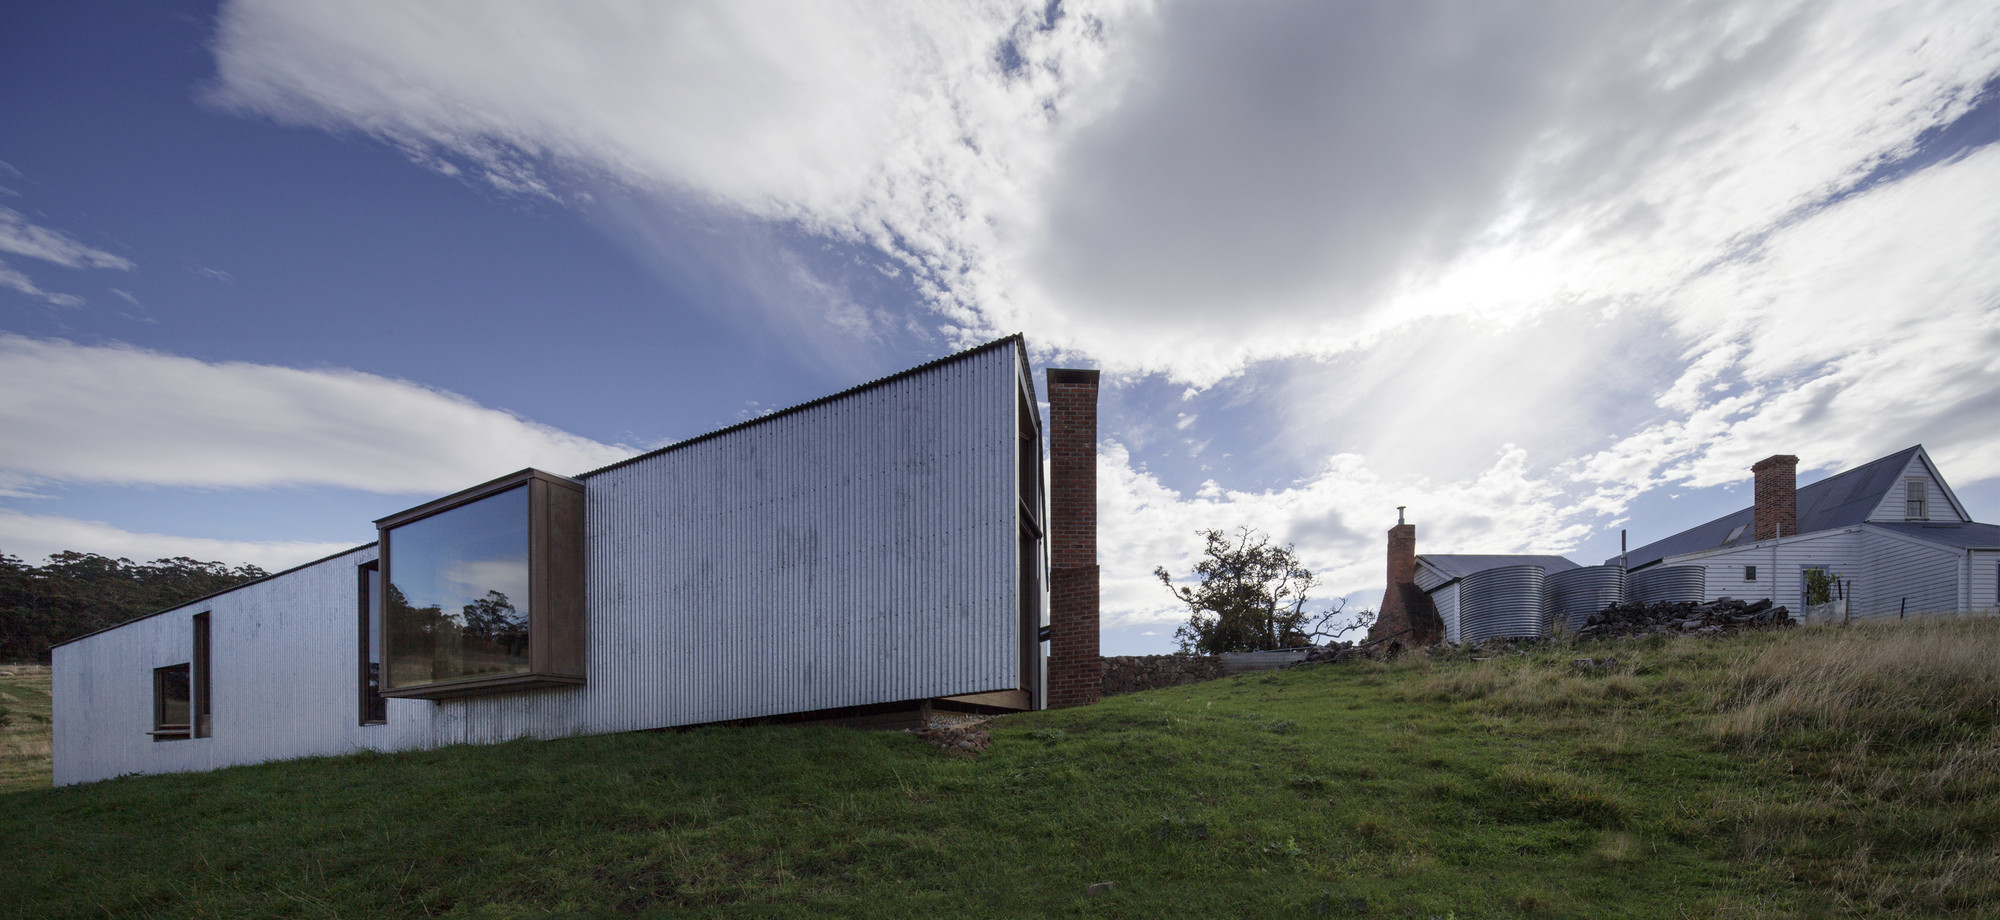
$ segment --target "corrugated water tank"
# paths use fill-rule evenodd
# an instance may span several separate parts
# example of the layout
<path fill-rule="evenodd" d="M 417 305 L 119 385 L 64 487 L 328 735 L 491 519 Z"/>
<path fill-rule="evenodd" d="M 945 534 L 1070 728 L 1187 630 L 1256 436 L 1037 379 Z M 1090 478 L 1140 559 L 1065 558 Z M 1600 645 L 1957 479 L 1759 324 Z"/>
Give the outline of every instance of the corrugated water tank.
<path fill-rule="evenodd" d="M 1460 603 L 1461 636 L 1466 643 L 1498 638 L 1538 638 L 1542 633 L 1542 599 L 1546 576 L 1544 567 L 1536 565 L 1516 565 L 1489 569 L 1466 576 L 1461 580 Z"/>
<path fill-rule="evenodd" d="M 1543 615 L 1545 628 L 1552 631 L 1559 626 L 1563 630 L 1572 632 L 1583 626 L 1588 617 L 1624 599 L 1626 572 L 1618 565 L 1598 565 L 1557 572 L 1546 577 Z"/>
<path fill-rule="evenodd" d="M 1668 603 L 1689 602 L 1700 603 L 1706 599 L 1706 568 L 1702 566 L 1656 566 L 1628 574 L 1626 596 L 1627 600 L 1640 603 Z"/>

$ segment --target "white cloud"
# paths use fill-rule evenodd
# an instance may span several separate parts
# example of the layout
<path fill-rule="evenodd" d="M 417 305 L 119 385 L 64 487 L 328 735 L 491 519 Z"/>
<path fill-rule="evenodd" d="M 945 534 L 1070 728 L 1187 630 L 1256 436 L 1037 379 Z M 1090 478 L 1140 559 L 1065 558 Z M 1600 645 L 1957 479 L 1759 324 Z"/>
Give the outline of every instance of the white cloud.
<path fill-rule="evenodd" d="M 1385 534 L 1399 505 L 1410 505 L 1423 533 L 1444 538 L 1432 552 L 1566 552 L 1589 530 L 1578 510 L 1570 506 L 1563 483 L 1534 475 L 1527 451 L 1506 444 L 1476 476 L 1446 483 L 1422 479 L 1387 480 L 1369 468 L 1365 457 L 1349 454 L 1332 456 L 1316 474 L 1288 488 L 1262 491 L 1230 490 L 1210 481 L 1192 497 L 1166 487 L 1152 474 L 1137 467 L 1122 444 L 1107 444 L 1099 459 L 1100 559 L 1105 620 L 1110 627 L 1180 621 L 1186 617 L 1150 573 L 1160 564 L 1183 578 L 1200 546 L 1196 531 L 1252 526 L 1297 547 L 1305 563 L 1324 579 L 1323 599 L 1362 591 L 1352 609 L 1376 607 L 1383 582 Z"/>
<path fill-rule="evenodd" d="M 30 277 L 8 265 L 4 262 L 0 262 L 0 287 L 6 287 L 26 295 L 60 307 L 73 308 L 82 306 L 85 302 L 82 298 L 71 294 L 47 291 L 38 286 Z"/>
<path fill-rule="evenodd" d="M 35 225 L 20 213 L 9 208 L 0 207 L 0 251 L 42 260 L 71 268 L 104 268 L 129 271 L 135 267 L 132 262 L 122 257 L 86 245 L 63 233 Z"/>
<path fill-rule="evenodd" d="M 461 396 L 403 381 L 342 369 L 300 369 L 236 362 L 215 363 L 123 346 L 92 346 L 0 334 L 0 431 L 0 473 L 59 482 L 238 487 L 328 485 L 386 493 L 443 493 L 527 466 L 568 474 L 582 472 L 632 454 L 633 448 L 598 443 L 474 403 Z"/>
<path fill-rule="evenodd" d="M 351 548 L 348 544 L 290 541 L 242 541 L 132 532 L 106 523 L 24 513 L 0 507 L 0 550 L 32 564 L 42 564 L 51 553 L 84 549 L 103 555 L 143 561 L 181 556 L 207 561 L 221 561 L 233 565 L 254 564 L 274 572 Z"/>

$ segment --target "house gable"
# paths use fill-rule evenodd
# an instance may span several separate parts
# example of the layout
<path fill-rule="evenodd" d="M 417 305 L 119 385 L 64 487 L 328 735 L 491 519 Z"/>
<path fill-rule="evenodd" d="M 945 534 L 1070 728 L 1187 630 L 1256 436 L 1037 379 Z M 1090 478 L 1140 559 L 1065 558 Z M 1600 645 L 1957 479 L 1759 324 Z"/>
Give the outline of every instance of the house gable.
<path fill-rule="evenodd" d="M 1923 449 L 1919 446 L 1897 474 L 1888 483 L 1875 507 L 1865 519 L 1869 522 L 1929 521 L 1934 522 L 1970 522 L 1971 519 Z M 1910 496 L 1920 493 L 1912 490 L 1915 485 L 1922 495 L 1921 502 L 1913 502 Z"/>

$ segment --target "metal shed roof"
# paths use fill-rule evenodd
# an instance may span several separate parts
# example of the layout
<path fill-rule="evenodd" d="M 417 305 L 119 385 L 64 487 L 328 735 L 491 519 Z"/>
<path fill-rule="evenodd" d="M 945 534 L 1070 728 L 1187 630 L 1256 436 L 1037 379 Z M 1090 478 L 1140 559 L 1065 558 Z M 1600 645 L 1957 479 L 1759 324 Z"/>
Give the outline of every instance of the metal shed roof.
<path fill-rule="evenodd" d="M 1796 502 L 1798 533 L 1811 533 L 1861 524 L 1895 485 L 1913 457 L 1923 451 L 1920 444 L 1797 489 Z M 1628 568 L 1636 569 L 1672 556 L 1755 542 L 1752 526 L 1755 507 L 1748 507 L 1627 552 Z M 1619 561 L 1615 556 L 1606 560 L 1607 565 Z"/>
<path fill-rule="evenodd" d="M 1869 525 L 1903 536 L 1956 549 L 1974 549 L 2000 548 L 2000 525 L 1977 523 L 1935 522 L 1876 522 Z"/>
<path fill-rule="evenodd" d="M 1559 555 L 1512 555 L 1444 554 L 1444 555 L 1417 555 L 1418 566 L 1427 566 L 1432 570 L 1430 578 L 1419 580 L 1435 582 L 1425 588 L 1430 590 L 1456 579 L 1490 569 L 1518 565 L 1539 565 L 1549 573 L 1579 568 L 1579 564 Z"/>

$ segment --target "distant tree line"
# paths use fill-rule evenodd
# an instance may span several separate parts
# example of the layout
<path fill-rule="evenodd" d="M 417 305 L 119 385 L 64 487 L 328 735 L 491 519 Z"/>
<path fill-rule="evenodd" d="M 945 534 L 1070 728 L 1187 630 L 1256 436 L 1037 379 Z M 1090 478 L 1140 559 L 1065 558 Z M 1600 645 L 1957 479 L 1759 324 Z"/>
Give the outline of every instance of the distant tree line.
<path fill-rule="evenodd" d="M 0 662 L 49 661 L 51 648 L 57 643 L 198 598 L 269 574 L 255 565 L 237 566 L 178 557 L 137 564 L 129 559 L 66 551 L 52 555 L 46 565 L 31 566 L 14 556 L 0 552 Z"/>

